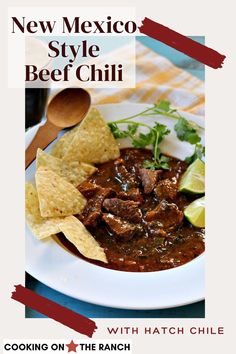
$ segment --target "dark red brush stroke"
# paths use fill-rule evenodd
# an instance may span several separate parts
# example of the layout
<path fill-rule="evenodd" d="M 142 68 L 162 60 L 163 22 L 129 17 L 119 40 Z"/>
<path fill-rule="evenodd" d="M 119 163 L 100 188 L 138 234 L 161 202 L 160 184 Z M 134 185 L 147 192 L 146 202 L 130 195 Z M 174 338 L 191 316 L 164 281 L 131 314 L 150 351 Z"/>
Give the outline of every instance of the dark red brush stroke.
<path fill-rule="evenodd" d="M 160 41 L 177 50 L 215 69 L 221 68 L 224 60 L 226 56 L 221 54 L 216 51 L 197 42 L 189 38 L 184 36 L 179 33 L 152 20 L 148 18 L 143 18 L 142 25 L 139 29 L 141 33 Z"/>
<path fill-rule="evenodd" d="M 37 294 L 21 285 L 15 285 L 15 290 L 12 294 L 11 298 L 35 310 L 76 331 L 91 338 L 97 327 L 96 323 L 88 318 L 81 315 L 48 299 L 44 297 Z"/>

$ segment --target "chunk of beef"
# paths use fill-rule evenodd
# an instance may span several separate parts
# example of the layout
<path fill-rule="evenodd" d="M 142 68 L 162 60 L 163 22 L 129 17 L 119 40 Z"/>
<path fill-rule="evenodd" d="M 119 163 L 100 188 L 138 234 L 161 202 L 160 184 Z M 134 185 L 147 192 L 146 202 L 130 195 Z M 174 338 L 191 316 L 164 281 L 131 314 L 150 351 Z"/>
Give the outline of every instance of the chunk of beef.
<path fill-rule="evenodd" d="M 175 179 L 179 180 L 180 176 L 184 173 L 188 166 L 186 162 L 184 161 L 178 161 L 176 164 L 175 162 L 173 166 L 172 164 L 170 170 L 165 170 L 163 173 L 163 179 L 168 179 L 177 178 Z"/>
<path fill-rule="evenodd" d="M 145 221 L 149 222 L 151 221 L 155 221 L 159 223 L 160 224 L 158 224 L 160 228 L 168 229 L 172 229 L 178 226 L 182 221 L 184 216 L 183 212 L 179 210 L 176 204 L 172 203 L 168 203 L 167 201 L 163 200 L 156 208 L 146 213 L 145 217 Z"/>
<path fill-rule="evenodd" d="M 177 183 L 168 179 L 164 179 L 159 182 L 154 190 L 155 195 L 160 199 L 170 200 L 174 200 L 176 197 L 178 193 L 178 190 Z"/>
<path fill-rule="evenodd" d="M 162 228 L 161 227 L 161 223 L 157 221 L 150 221 L 152 222 L 147 222 L 146 225 L 147 232 L 149 236 L 162 237 L 164 238 L 167 237 L 167 232 Z"/>
<path fill-rule="evenodd" d="M 124 220 L 119 217 L 109 213 L 103 213 L 102 218 L 112 232 L 114 232 L 117 238 L 122 239 L 127 241 L 128 240 L 132 239 L 135 234 L 139 231 L 139 226 L 130 223 Z"/>
<path fill-rule="evenodd" d="M 84 196 L 86 198 L 90 198 L 96 194 L 102 187 L 94 183 L 88 182 L 89 181 L 85 181 L 81 183 L 77 188 Z"/>
<path fill-rule="evenodd" d="M 140 209 L 138 208 L 139 204 L 140 203 L 130 200 L 123 200 L 116 198 L 112 198 L 110 199 L 105 199 L 103 203 L 103 207 L 109 212 L 113 213 L 115 215 L 134 223 L 138 223 L 141 222 L 142 218 L 142 213 Z"/>
<path fill-rule="evenodd" d="M 102 205 L 105 198 L 110 197 L 114 195 L 114 191 L 110 188 L 104 188 L 100 187 L 100 188 L 92 198 L 88 200 L 87 204 L 84 209 L 82 214 L 80 217 L 80 219 L 86 227 L 87 226 L 96 227 L 99 220 L 102 214 Z"/>
<path fill-rule="evenodd" d="M 162 175 L 162 170 L 153 170 L 144 168 L 140 168 L 139 171 L 139 173 L 144 191 L 145 194 L 150 194 L 153 190 L 155 186 L 160 175 L 161 173 Z"/>
<path fill-rule="evenodd" d="M 117 158 L 114 162 L 115 167 L 116 166 L 120 165 L 124 165 L 125 164 L 125 160 L 124 159 L 120 157 L 121 158 Z"/>
<path fill-rule="evenodd" d="M 121 183 L 123 191 L 127 191 L 138 186 L 138 181 L 136 180 L 134 175 L 133 175 L 129 172 L 128 171 L 124 164 L 124 160 L 120 158 L 114 162 L 117 176 L 116 179 Z"/>
<path fill-rule="evenodd" d="M 124 191 L 119 192 L 117 195 L 117 197 L 122 199 L 125 200 L 132 200 L 139 203 L 140 205 L 143 201 L 143 198 L 141 193 L 139 189 L 140 188 L 133 188 L 126 192 Z"/>

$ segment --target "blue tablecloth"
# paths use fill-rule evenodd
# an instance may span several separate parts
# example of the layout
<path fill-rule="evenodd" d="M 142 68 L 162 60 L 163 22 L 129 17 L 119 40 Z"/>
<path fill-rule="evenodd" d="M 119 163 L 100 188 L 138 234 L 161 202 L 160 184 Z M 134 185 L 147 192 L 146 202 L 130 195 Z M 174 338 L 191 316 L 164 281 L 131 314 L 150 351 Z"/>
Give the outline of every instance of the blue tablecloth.
<path fill-rule="evenodd" d="M 170 309 L 156 310 L 123 310 L 99 306 L 77 300 L 62 294 L 46 286 L 26 273 L 26 287 L 34 291 L 39 294 L 48 298 L 81 314 L 88 317 L 95 318 L 205 318 L 205 302 L 203 301 L 194 304 Z M 166 57 L 179 67 L 180 67 L 194 75 L 203 81 L 205 77 L 204 65 L 181 53 L 163 44 L 148 37 L 138 37 L 138 40 L 145 45 L 162 55 Z M 26 307 L 25 314 L 25 318 L 35 318 L 44 317 L 44 316 L 31 309 Z M 201 43 L 204 43 L 204 37 L 190 37 Z"/>

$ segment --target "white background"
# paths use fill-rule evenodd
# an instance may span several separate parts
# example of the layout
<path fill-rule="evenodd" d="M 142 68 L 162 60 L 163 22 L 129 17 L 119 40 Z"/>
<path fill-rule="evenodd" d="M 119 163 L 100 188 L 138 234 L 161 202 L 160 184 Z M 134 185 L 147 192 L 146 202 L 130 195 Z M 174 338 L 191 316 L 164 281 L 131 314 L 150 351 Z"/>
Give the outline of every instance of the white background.
<path fill-rule="evenodd" d="M 115 337 L 133 339 L 135 354 L 147 353 L 152 354 L 163 351 L 167 354 L 173 353 L 192 354 L 201 352 L 230 353 L 234 352 L 235 280 L 235 197 L 235 134 L 236 130 L 235 117 L 235 67 L 236 63 L 235 40 L 233 33 L 233 25 L 235 21 L 234 1 L 219 2 L 202 0 L 194 1 L 187 0 L 169 1 L 146 0 L 142 2 L 128 0 L 104 1 L 102 5 L 136 6 L 138 19 L 149 17 L 186 35 L 205 35 L 207 45 L 226 55 L 224 67 L 217 70 L 206 68 L 206 129 L 207 151 L 207 224 L 206 307 L 206 319 L 103 319 L 95 320 L 98 328 L 93 338 L 112 338 L 107 333 L 107 326 L 165 326 L 214 326 L 225 326 L 225 336 L 194 336 L 172 335 L 170 340 L 169 335 L 152 336 L 132 335 Z M 24 91 L 19 89 L 7 89 L 6 67 L 7 55 L 7 8 L 1 10 L 1 31 L 2 37 L 1 64 L 2 81 L 1 90 L 1 145 L 0 149 L 1 157 L 1 264 L 1 318 L 3 322 L 1 333 L 3 338 L 81 338 L 81 335 L 50 319 L 24 319 L 24 306 L 10 299 L 14 284 L 24 284 Z M 41 0 L 34 5 L 47 6 L 60 6 L 78 5 L 78 1 Z M 80 0 L 79 6 L 97 5 L 98 1 Z M 20 5 L 20 1 L 8 1 L 9 6 Z M 34 2 L 25 0 L 23 6 L 32 6 Z"/>
<path fill-rule="evenodd" d="M 119 82 L 110 80 L 109 87 L 116 88 L 135 87 L 135 34 L 128 34 L 125 30 L 122 37 L 120 34 L 114 33 L 110 34 L 90 33 L 85 36 L 81 33 L 78 34 L 66 31 L 63 35 L 63 23 L 62 18 L 66 16 L 72 25 L 74 16 L 79 16 L 82 22 L 87 20 L 94 21 L 101 21 L 110 16 L 113 21 L 122 21 L 125 23 L 129 21 L 135 21 L 135 7 L 95 7 L 83 6 L 80 4 L 75 7 L 57 7 L 56 12 L 54 7 L 47 6 L 47 12 L 43 6 L 35 7 L 34 11 L 31 7 L 18 7 L 10 6 L 8 13 L 9 18 L 8 25 L 8 83 L 10 88 L 21 88 L 25 87 L 25 72 L 24 67 L 25 61 L 25 37 L 33 37 L 44 39 L 53 40 L 57 39 L 61 44 L 65 41 L 68 45 L 69 39 L 73 37 L 72 44 L 81 44 L 83 39 L 86 39 L 88 47 L 92 44 L 99 46 L 99 55 L 95 58 L 89 57 L 83 58 L 79 55 L 69 73 L 67 82 L 63 81 L 44 81 L 38 80 L 37 83 L 31 81 L 27 82 L 28 87 L 40 87 L 63 88 L 77 86 L 78 84 L 82 87 L 98 88 L 107 87 L 108 83 L 105 81 L 78 81 L 74 72 L 77 66 L 83 63 L 88 65 L 95 64 L 97 68 L 103 69 L 105 64 L 114 65 L 122 64 L 123 80 Z M 26 60 L 27 63 L 34 64 L 39 68 L 44 67 L 52 71 L 53 68 L 62 70 L 65 65 L 69 63 L 69 58 L 63 60 L 61 55 L 56 58 L 49 58 L 47 54 L 51 52 L 46 43 L 46 55 L 42 55 L 42 46 L 32 46 L 32 42 L 28 46 L 28 55 L 30 54 L 30 60 Z M 29 33 L 26 28 L 27 23 L 31 21 L 39 22 L 41 20 L 55 22 L 52 33 L 43 33 L 39 25 L 34 29 L 35 33 Z M 25 23 L 25 29 L 24 34 L 13 22 L 12 17 L 16 17 L 21 24 Z M 112 47 L 113 51 L 111 57 L 107 52 L 107 48 Z M 120 53 L 120 49 L 125 46 L 126 49 Z M 36 61 L 32 60 L 32 54 Z M 96 29 L 95 25 L 92 30 Z"/>

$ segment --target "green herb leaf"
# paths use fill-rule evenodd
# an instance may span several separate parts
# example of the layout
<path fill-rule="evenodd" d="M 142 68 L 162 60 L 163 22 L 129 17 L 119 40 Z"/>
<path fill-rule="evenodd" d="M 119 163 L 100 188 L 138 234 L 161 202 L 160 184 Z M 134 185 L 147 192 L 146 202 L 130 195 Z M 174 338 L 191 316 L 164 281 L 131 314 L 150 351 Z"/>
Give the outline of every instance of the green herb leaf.
<path fill-rule="evenodd" d="M 144 148 L 149 145 L 152 145 L 153 141 L 154 138 L 152 129 L 150 129 L 150 130 L 147 134 L 141 133 L 140 133 L 138 137 L 133 139 L 132 144 L 135 148 Z"/>
<path fill-rule="evenodd" d="M 125 131 L 120 130 L 117 124 L 115 123 L 110 123 L 108 124 L 112 132 L 113 136 L 117 139 L 119 139 L 127 137 L 127 132 Z"/>
<path fill-rule="evenodd" d="M 134 122 L 132 122 L 128 125 L 128 129 L 123 131 L 120 129 L 116 123 L 108 123 L 109 126 L 115 138 L 120 139 L 128 137 L 134 138 L 132 137 L 136 134 L 138 127 L 139 124 Z"/>
<path fill-rule="evenodd" d="M 178 139 L 182 141 L 186 141 L 190 143 L 191 144 L 195 144 L 199 142 L 200 142 L 201 138 L 200 137 L 197 133 L 196 128 L 188 121 L 184 118 L 179 118 L 177 122 L 174 127 L 175 132 L 176 131 Z"/>
<path fill-rule="evenodd" d="M 197 144 L 196 143 L 195 148 L 193 155 L 190 156 L 185 159 L 185 161 L 189 164 L 193 163 L 196 159 L 198 159 L 202 160 L 203 156 L 205 156 L 205 147 L 201 144 Z"/>
<path fill-rule="evenodd" d="M 165 101 L 159 101 L 158 103 L 154 104 L 153 111 L 157 113 L 158 114 L 163 114 L 163 112 L 167 113 L 173 113 L 177 111 L 177 110 L 172 108 L 170 103 L 171 102 L 163 100 Z M 162 112 L 160 112 L 161 110 Z"/>
<path fill-rule="evenodd" d="M 132 123 L 128 125 L 128 132 L 129 136 L 132 136 L 136 134 L 138 128 L 138 124 L 136 123 Z"/>
<path fill-rule="evenodd" d="M 163 169 L 168 170 L 169 168 L 168 160 L 169 161 L 168 157 L 161 155 L 160 159 L 158 161 L 153 159 L 154 160 L 145 160 L 143 164 L 143 167 L 149 169 L 153 170 L 158 169 Z"/>
<path fill-rule="evenodd" d="M 152 127 L 153 132 L 158 133 L 158 138 L 157 136 L 158 141 L 158 145 L 164 138 L 164 137 L 170 133 L 170 130 L 166 127 L 168 126 L 155 122 L 155 124 L 153 128 Z"/>
<path fill-rule="evenodd" d="M 179 140 L 188 142 L 191 144 L 196 144 L 195 150 L 194 154 L 185 160 L 189 163 L 193 162 L 197 158 L 201 158 L 204 154 L 204 147 L 198 143 L 202 140 L 198 134 L 198 131 L 203 128 L 199 126 L 195 123 L 187 120 L 178 113 L 177 110 L 172 108 L 169 101 L 159 101 L 159 102 L 139 113 L 126 118 L 120 119 L 114 122 L 107 123 L 109 126 L 115 138 L 123 138 L 130 137 L 132 144 L 135 148 L 144 148 L 149 145 L 153 145 L 153 159 L 149 161 L 144 161 L 144 167 L 154 169 L 160 168 L 165 169 L 169 169 L 168 158 L 162 155 L 159 145 L 166 135 L 170 134 L 170 130 L 165 125 L 155 122 L 154 126 L 152 127 L 144 123 L 132 121 L 136 117 L 143 117 L 155 115 L 164 115 L 170 118 L 177 120 L 176 124 L 173 126 Z M 138 133 L 138 126 L 144 126 L 150 130 L 146 133 Z M 123 131 L 119 129 L 118 124 L 127 124 L 127 129 Z"/>
<path fill-rule="evenodd" d="M 155 109 L 159 109 L 165 112 L 169 112 L 171 110 L 170 103 L 169 101 L 164 100 L 162 101 L 157 102 L 159 103 L 154 104 Z"/>
<path fill-rule="evenodd" d="M 170 130 L 164 125 L 159 123 L 155 123 L 155 124 L 151 131 L 152 132 L 152 136 L 153 154 L 154 156 L 152 160 L 146 160 L 143 165 L 145 168 L 152 169 L 169 169 L 168 160 L 168 158 L 162 155 L 161 156 L 161 151 L 159 147 L 160 142 L 164 139 L 164 137 L 170 133 Z"/>

